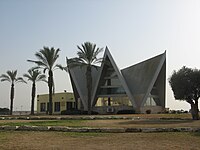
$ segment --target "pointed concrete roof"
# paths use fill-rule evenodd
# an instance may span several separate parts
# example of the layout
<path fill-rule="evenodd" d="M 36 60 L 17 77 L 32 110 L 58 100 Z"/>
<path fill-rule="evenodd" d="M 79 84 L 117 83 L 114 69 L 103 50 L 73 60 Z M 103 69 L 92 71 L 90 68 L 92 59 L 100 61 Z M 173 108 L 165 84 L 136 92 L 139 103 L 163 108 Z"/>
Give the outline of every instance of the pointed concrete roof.
<path fill-rule="evenodd" d="M 100 85 L 100 79 L 102 78 L 103 74 L 103 70 L 104 66 L 106 63 L 106 58 L 109 58 L 107 59 L 111 62 L 110 63 L 114 69 L 115 72 L 121 84 L 130 100 L 131 100 L 133 107 L 136 107 L 136 103 L 134 102 L 134 98 L 132 96 L 126 83 L 124 78 L 121 73 L 121 72 L 118 68 L 110 52 L 109 51 L 109 50 L 106 46 L 105 52 L 103 57 L 103 61 L 101 67 L 99 71 L 99 75 L 97 79 L 96 85 L 93 87 L 95 87 L 93 96 L 92 97 L 92 104 L 94 105 L 96 102 L 95 95 L 96 97 L 97 90 Z"/>
<path fill-rule="evenodd" d="M 70 75 L 71 79 L 74 84 L 72 85 L 76 87 L 72 87 L 75 89 L 76 89 L 84 106 L 84 107 L 86 110 L 88 106 L 87 103 L 88 98 L 87 94 L 87 90 L 86 75 L 86 66 L 82 66 L 82 67 L 77 66 L 75 67 L 71 67 L 69 70 Z M 93 90 L 96 83 L 99 70 L 99 67 L 92 67 L 92 90 L 91 94 L 95 93 L 94 92 L 94 90 Z"/>
<path fill-rule="evenodd" d="M 145 102 L 154 85 L 161 70 L 166 59 L 166 52 L 162 53 L 164 54 L 159 55 L 142 62 L 124 69 L 122 70 L 121 71 L 124 78 L 130 90 L 131 94 L 136 100 L 137 106 L 142 106 Z"/>

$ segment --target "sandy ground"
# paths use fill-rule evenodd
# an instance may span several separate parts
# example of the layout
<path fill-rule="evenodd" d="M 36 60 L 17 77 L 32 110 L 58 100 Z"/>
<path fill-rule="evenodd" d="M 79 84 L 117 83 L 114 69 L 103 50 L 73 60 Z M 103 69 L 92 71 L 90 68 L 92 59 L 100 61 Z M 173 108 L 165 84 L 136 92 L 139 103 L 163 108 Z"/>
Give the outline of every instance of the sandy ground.
<path fill-rule="evenodd" d="M 48 150 L 46 149 L 55 150 L 98 150 L 145 150 L 143 149 L 150 150 L 199 150 L 200 148 L 200 135 L 196 136 L 190 133 L 126 133 L 104 134 L 102 133 L 98 135 L 97 133 L 89 135 L 86 133 L 72 135 L 71 133 L 55 132 L 14 132 L 0 132 L 0 149 L 3 150 Z"/>

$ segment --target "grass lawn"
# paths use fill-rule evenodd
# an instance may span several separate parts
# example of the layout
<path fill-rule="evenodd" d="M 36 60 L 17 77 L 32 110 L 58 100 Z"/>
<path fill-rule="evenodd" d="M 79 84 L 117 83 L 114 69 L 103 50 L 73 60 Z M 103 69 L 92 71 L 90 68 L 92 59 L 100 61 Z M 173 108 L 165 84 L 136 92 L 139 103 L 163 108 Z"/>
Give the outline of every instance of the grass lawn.
<path fill-rule="evenodd" d="M 37 119 L 37 121 L 33 120 L 0 120 L 0 126 L 6 125 L 13 126 L 20 126 L 24 125 L 35 126 L 61 126 L 76 127 L 82 127 L 83 123 L 87 121 L 83 120 L 42 120 L 38 121 Z"/>
<path fill-rule="evenodd" d="M 164 150 L 162 149 L 168 150 L 175 149 L 186 150 L 190 149 L 195 150 L 200 150 L 200 133 L 124 133 L 120 133 L 116 134 L 112 133 L 76 133 L 54 132 L 25 132 L 17 131 L 11 132 L 7 131 L 5 132 L 0 132 L 0 150 L 8 150 L 6 149 L 14 150 L 25 150 L 29 149 L 40 150 L 45 150 L 49 149 L 56 150 L 70 149 L 83 150 L 93 149 L 98 150 L 112 149 L 117 150 L 127 150 L 131 149 L 142 150 L 146 149 L 151 150 Z"/>
<path fill-rule="evenodd" d="M 200 120 L 196 121 L 190 120 L 178 120 L 174 119 L 166 120 L 159 120 L 155 118 L 156 119 L 149 119 L 151 120 L 146 119 L 136 120 L 113 119 L 107 120 L 109 119 L 103 120 L 0 120 L 0 126 L 8 125 L 11 126 L 21 126 L 25 125 L 34 126 L 58 126 L 77 127 L 97 127 L 102 128 L 106 127 L 113 128 L 158 128 L 164 128 L 183 127 L 200 127 Z"/>

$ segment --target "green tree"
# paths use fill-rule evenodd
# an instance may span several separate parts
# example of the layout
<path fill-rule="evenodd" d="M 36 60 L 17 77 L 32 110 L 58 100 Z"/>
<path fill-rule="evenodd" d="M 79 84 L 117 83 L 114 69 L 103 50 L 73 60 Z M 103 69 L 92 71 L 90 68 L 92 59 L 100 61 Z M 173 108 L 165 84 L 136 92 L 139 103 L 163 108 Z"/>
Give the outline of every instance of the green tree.
<path fill-rule="evenodd" d="M 102 49 L 104 48 L 97 48 L 95 44 L 88 42 L 86 42 L 80 46 L 77 46 L 78 50 L 79 49 L 77 53 L 78 57 L 72 58 L 67 60 L 67 66 L 70 67 L 74 67 L 79 66 L 81 67 L 86 66 L 87 69 L 86 70 L 87 92 L 88 100 L 87 105 L 88 103 L 88 113 L 90 116 L 91 112 L 91 100 L 92 82 L 92 76 L 91 71 L 92 73 L 92 67 L 95 67 L 95 64 L 102 62 L 102 58 L 97 58 L 97 55 L 104 50 Z"/>
<path fill-rule="evenodd" d="M 29 80 L 27 81 L 31 81 L 32 82 L 32 86 L 31 97 L 32 97 L 31 102 L 31 115 L 34 115 L 34 106 L 36 91 L 36 82 L 42 81 L 47 82 L 46 79 L 46 75 L 42 74 L 41 73 L 39 70 L 35 70 L 32 68 L 33 69 L 29 69 L 27 74 L 22 75 Z"/>
<path fill-rule="evenodd" d="M 11 87 L 10 98 L 10 115 L 12 115 L 13 109 L 14 92 L 14 90 L 15 83 L 20 83 L 18 82 L 26 83 L 23 79 L 22 77 L 17 77 L 17 70 L 11 71 L 9 70 L 5 73 L 7 74 L 2 74 L 0 77 L 1 78 L 1 82 L 2 82 L 6 81 L 11 83 Z"/>
<path fill-rule="evenodd" d="M 198 102 L 200 95 L 200 70 L 188 68 L 184 66 L 180 70 L 176 71 L 174 71 L 169 79 L 169 82 L 171 87 L 174 94 L 175 99 L 180 100 L 184 100 L 190 104 L 191 106 L 191 112 L 193 120 L 197 120 L 199 119 L 199 115 Z"/>
<path fill-rule="evenodd" d="M 49 95 L 49 115 L 52 115 L 52 98 L 54 82 L 53 77 L 53 71 L 57 68 L 61 68 L 60 65 L 56 64 L 56 60 L 58 59 L 59 55 L 60 54 L 58 54 L 60 50 L 58 49 L 54 49 L 53 47 L 49 48 L 47 47 L 43 47 L 43 49 L 41 49 L 38 53 L 37 51 L 35 55 L 38 60 L 28 60 L 29 62 L 33 62 L 38 65 L 39 68 L 43 69 L 44 74 L 47 70 L 48 72 L 48 79 Z"/>

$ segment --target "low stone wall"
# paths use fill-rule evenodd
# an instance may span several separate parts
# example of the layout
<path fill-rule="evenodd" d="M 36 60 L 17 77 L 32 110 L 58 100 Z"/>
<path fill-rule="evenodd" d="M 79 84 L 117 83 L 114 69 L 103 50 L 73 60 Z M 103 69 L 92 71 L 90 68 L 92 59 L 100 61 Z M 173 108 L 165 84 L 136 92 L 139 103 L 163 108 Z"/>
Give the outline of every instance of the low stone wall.
<path fill-rule="evenodd" d="M 57 116 L 34 116 L 26 117 L 28 116 L 13 117 L 15 116 L 9 117 L 0 117 L 0 120 L 113 120 L 117 119 L 132 120 L 145 120 L 143 119 L 148 120 L 192 120 L 191 117 L 187 118 L 170 118 L 172 117 L 165 118 L 159 117 L 161 118 L 149 118 L 139 117 L 123 116 L 112 115 L 108 116 L 104 115 L 106 116 L 101 116 L 95 115 L 97 116 L 62 116 L 64 117 L 60 116 L 59 117 Z"/>
<path fill-rule="evenodd" d="M 146 133 L 163 132 L 200 132 L 200 128 L 193 128 L 189 127 L 181 128 L 89 128 L 85 127 L 79 128 L 64 127 L 52 126 L 0 126 L 0 131 L 49 131 L 66 132 L 86 132 L 103 133 L 134 133 L 141 132 Z"/>

